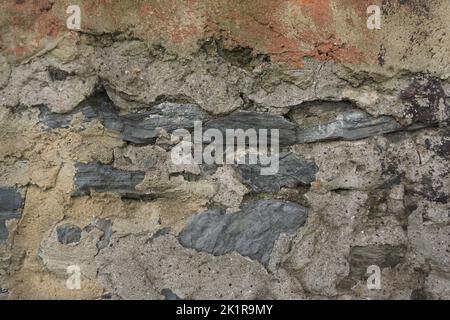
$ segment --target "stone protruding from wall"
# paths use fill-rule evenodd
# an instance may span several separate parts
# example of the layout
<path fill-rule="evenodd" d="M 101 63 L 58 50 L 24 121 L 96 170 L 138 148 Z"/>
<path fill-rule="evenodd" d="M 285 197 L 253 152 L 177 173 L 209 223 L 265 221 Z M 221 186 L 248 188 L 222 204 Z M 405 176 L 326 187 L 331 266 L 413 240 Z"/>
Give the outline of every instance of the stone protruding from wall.
<path fill-rule="evenodd" d="M 64 114 L 52 113 L 47 107 L 41 107 L 40 120 L 49 128 L 68 128 L 75 115 L 81 113 L 87 121 L 99 120 L 105 128 L 119 133 L 123 140 L 129 142 L 136 144 L 147 144 L 154 143 L 159 134 L 163 130 L 170 132 L 180 128 L 189 129 L 193 129 L 195 120 L 200 121 L 205 120 L 207 116 L 196 104 L 185 104 L 166 102 L 161 103 L 152 107 L 150 111 L 142 110 L 138 112 L 132 112 L 122 115 L 120 114 L 118 109 L 104 92 L 98 92 L 84 101 L 71 112 Z"/>
<path fill-rule="evenodd" d="M 286 201 L 270 200 L 260 200 L 243 206 L 239 212 L 228 214 L 222 209 L 212 209 L 192 217 L 189 223 L 179 236 L 179 241 L 183 246 L 207 252 L 216 255 L 223 255 L 234 251 L 258 261 L 267 266 L 270 260 L 271 253 L 275 242 L 282 233 L 292 236 L 305 223 L 307 216 L 307 209 L 296 203 Z"/>

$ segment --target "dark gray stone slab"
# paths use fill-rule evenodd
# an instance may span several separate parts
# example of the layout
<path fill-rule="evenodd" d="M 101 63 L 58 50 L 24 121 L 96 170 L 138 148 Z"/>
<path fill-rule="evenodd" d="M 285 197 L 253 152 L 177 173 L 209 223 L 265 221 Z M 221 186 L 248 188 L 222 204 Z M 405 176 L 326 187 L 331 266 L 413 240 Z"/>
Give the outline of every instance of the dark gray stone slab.
<path fill-rule="evenodd" d="M 380 135 L 401 130 L 402 126 L 393 118 L 388 116 L 373 117 L 362 111 L 355 110 L 342 113 L 337 120 L 327 123 L 320 124 L 306 128 L 298 130 L 297 137 L 297 143 L 306 143 L 329 140 L 336 140 L 340 139 L 347 140 L 354 140 L 361 139 L 376 135 Z"/>
<path fill-rule="evenodd" d="M 8 230 L 5 224 L 6 220 L 15 219 L 19 219 L 24 205 L 24 201 L 20 193 L 16 189 L 12 188 L 0 188 L 0 242 L 4 241 L 8 239 Z"/>
<path fill-rule="evenodd" d="M 179 241 L 185 247 L 207 252 L 216 255 L 221 255 L 233 252 L 237 252 L 244 256 L 257 260 L 267 267 L 275 242 L 281 233 L 292 235 L 305 223 L 307 216 L 307 209 L 296 203 L 286 201 L 270 200 L 261 200 L 244 205 L 241 210 L 227 215 L 223 209 L 212 209 L 192 217 L 189 223 L 179 235 Z"/>
<path fill-rule="evenodd" d="M 40 121 L 50 128 L 65 128 L 69 127 L 74 115 L 81 112 L 87 121 L 98 120 L 108 129 L 119 132 L 123 140 L 129 142 L 137 144 L 147 144 L 155 142 L 158 135 L 163 129 L 169 133 L 177 129 L 185 129 L 190 130 L 194 128 L 194 121 L 205 121 L 209 118 L 206 113 L 202 111 L 200 107 L 194 104 L 184 104 L 165 102 L 154 106 L 149 110 L 124 114 L 122 115 L 118 109 L 104 92 L 99 92 L 87 99 L 69 113 L 65 114 L 51 113 L 47 107 L 41 107 L 40 112 Z"/>
<path fill-rule="evenodd" d="M 61 225 L 57 227 L 57 236 L 58 242 L 65 245 L 72 244 L 78 244 L 81 238 L 81 234 L 82 230 L 77 226 L 69 223 L 67 224 Z"/>
<path fill-rule="evenodd" d="M 23 199 L 20 193 L 16 189 L 12 188 L 0 188 L 0 219 L 16 218 L 20 211 L 23 207 L 24 203 Z"/>
<path fill-rule="evenodd" d="M 241 130 L 255 129 L 258 133 L 260 129 L 268 129 L 268 136 L 271 129 L 279 129 L 279 146 L 288 146 L 296 143 L 296 125 L 290 122 L 281 116 L 265 112 L 260 112 L 238 111 L 226 116 L 215 119 L 208 122 L 204 125 L 204 130 L 212 128 L 220 130 L 225 138 L 226 129 L 243 129 Z M 265 136 L 260 136 L 258 142 L 261 143 L 265 143 Z M 268 141 L 270 146 L 270 135 Z"/>
<path fill-rule="evenodd" d="M 76 170 L 75 177 L 75 183 L 76 191 L 74 192 L 74 196 L 90 195 L 91 190 L 98 192 L 115 192 L 126 195 L 129 194 L 137 194 L 135 189 L 136 185 L 142 182 L 145 176 L 145 173 L 141 171 L 128 171 L 117 169 L 109 165 L 100 164 L 96 162 L 87 164 L 77 163 L 75 166 Z"/>
<path fill-rule="evenodd" d="M 315 176 L 318 168 L 314 162 L 303 160 L 293 153 L 284 152 L 280 154 L 279 161 L 279 169 L 277 174 L 273 175 L 261 175 L 261 165 L 238 165 L 237 167 L 243 181 L 243 183 L 249 186 L 256 192 L 277 192 L 283 187 L 293 188 L 301 185 L 306 186 L 315 180 Z"/>

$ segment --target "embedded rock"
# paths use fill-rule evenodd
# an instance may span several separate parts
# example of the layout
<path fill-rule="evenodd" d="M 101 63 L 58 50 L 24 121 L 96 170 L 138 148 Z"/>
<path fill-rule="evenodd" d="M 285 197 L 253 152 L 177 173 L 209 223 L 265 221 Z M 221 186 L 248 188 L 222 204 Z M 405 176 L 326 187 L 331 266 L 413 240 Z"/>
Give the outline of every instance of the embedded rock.
<path fill-rule="evenodd" d="M 81 238 L 81 234 L 82 230 L 77 226 L 70 224 L 66 224 L 57 227 L 57 234 L 58 242 L 65 245 L 72 244 L 78 244 Z"/>
<path fill-rule="evenodd" d="M 377 266 L 381 269 L 390 267 L 391 268 L 403 262 L 405 258 L 406 250 L 405 246 L 377 245 L 359 246 L 353 247 L 350 252 L 350 276 L 360 280 L 366 273 L 368 267 L 373 265 Z"/>
<path fill-rule="evenodd" d="M 256 130 L 258 137 L 258 143 L 270 146 L 270 137 L 271 130 L 279 129 L 279 146 L 288 146 L 296 143 L 296 125 L 285 119 L 284 117 L 266 112 L 241 111 L 239 112 L 235 112 L 229 115 L 212 120 L 206 123 L 203 130 L 206 130 L 212 128 L 220 130 L 225 140 L 227 129 Z M 260 135 L 260 129 L 267 129 L 267 135 Z"/>
<path fill-rule="evenodd" d="M 97 248 L 100 249 L 105 248 L 109 243 L 113 232 L 112 229 L 113 222 L 109 219 L 99 219 L 94 222 L 94 226 L 103 232 L 103 234 L 100 238 L 97 244 Z"/>
<path fill-rule="evenodd" d="M 348 111 L 339 115 L 335 121 L 328 123 L 320 124 L 312 127 L 299 130 L 297 134 L 297 139 L 298 143 L 308 143 L 329 140 L 336 140 L 340 139 L 345 140 L 356 140 L 365 138 L 376 135 L 380 135 L 400 130 L 403 127 L 397 123 L 392 117 L 385 116 L 377 117 L 373 117 L 365 112 L 359 111 Z"/>
<path fill-rule="evenodd" d="M 169 289 L 165 288 L 161 290 L 161 294 L 164 295 L 166 301 L 167 300 L 183 300 L 172 291 Z"/>
<path fill-rule="evenodd" d="M 21 216 L 21 211 L 24 205 L 24 201 L 20 193 L 16 189 L 12 188 L 0 188 L 0 242 L 7 240 L 9 232 L 5 222 L 12 219 L 19 219 Z"/>
<path fill-rule="evenodd" d="M 154 143 L 159 134 L 164 130 L 169 133 L 177 129 L 183 128 L 188 130 L 194 128 L 194 121 L 202 121 L 208 117 L 197 105 L 166 102 L 153 106 L 150 111 L 143 111 L 120 114 L 118 109 L 104 92 L 99 92 L 84 101 L 72 111 L 66 114 L 51 113 L 47 107 L 41 107 L 40 119 L 48 128 L 68 128 L 75 114 L 82 113 L 87 121 L 92 121 L 96 119 L 102 123 L 105 128 L 118 132 L 123 140 L 129 142 L 136 144 L 143 144 Z"/>
<path fill-rule="evenodd" d="M 251 187 L 254 192 L 274 192 L 279 191 L 282 187 L 294 188 L 300 185 L 305 186 L 310 185 L 315 179 L 315 175 L 318 169 L 314 162 L 303 160 L 293 153 L 282 153 L 279 157 L 279 169 L 277 173 L 273 175 L 261 175 L 261 165 L 238 165 L 237 167 L 243 181 L 243 183 Z"/>
<path fill-rule="evenodd" d="M 180 243 L 185 247 L 207 252 L 216 255 L 223 255 L 234 251 L 259 261 L 264 265 L 268 265 L 273 247 L 280 234 L 284 233 L 292 236 L 305 223 L 307 216 L 307 209 L 298 204 L 286 201 L 268 200 L 262 200 L 244 205 L 239 212 L 228 214 L 222 209 L 212 209 L 192 217 L 188 224 L 179 236 Z"/>
<path fill-rule="evenodd" d="M 137 193 L 135 187 L 144 180 L 145 173 L 141 171 L 128 171 L 117 169 L 109 165 L 105 165 L 98 163 L 90 163 L 88 164 L 76 163 L 75 185 L 76 189 L 73 196 L 89 195 L 91 191 L 100 192 L 116 192 L 124 195 Z"/>

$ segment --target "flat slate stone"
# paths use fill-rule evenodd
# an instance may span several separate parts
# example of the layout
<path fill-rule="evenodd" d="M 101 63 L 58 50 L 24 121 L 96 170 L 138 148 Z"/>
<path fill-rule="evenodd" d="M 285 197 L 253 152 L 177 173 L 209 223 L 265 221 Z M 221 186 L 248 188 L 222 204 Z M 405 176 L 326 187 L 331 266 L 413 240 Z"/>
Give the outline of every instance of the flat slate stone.
<path fill-rule="evenodd" d="M 402 127 L 394 118 L 387 116 L 373 117 L 362 111 L 355 110 L 351 111 L 347 111 L 341 114 L 338 119 L 332 122 L 321 124 L 298 130 L 297 137 L 297 143 L 308 143 L 320 141 L 341 139 L 346 140 L 354 140 L 366 138 L 372 136 L 384 134 L 397 131 L 402 129 Z"/>
<path fill-rule="evenodd" d="M 19 219 L 24 205 L 24 201 L 20 193 L 16 189 L 12 188 L 0 188 L 0 242 L 4 241 L 8 239 L 8 230 L 5 223 L 8 220 L 15 219 Z"/>
<path fill-rule="evenodd" d="M 257 260 L 267 268 L 275 242 L 282 233 L 293 236 L 305 222 L 307 217 L 307 209 L 297 203 L 277 200 L 260 200 L 245 205 L 236 213 L 227 214 L 223 208 L 212 209 L 192 217 L 188 224 L 179 235 L 179 241 L 185 247 L 207 252 L 216 255 L 222 255 L 233 252 L 237 252 L 244 256 Z"/>
<path fill-rule="evenodd" d="M 238 111 L 229 115 L 212 120 L 208 122 L 204 125 L 204 130 L 212 128 L 220 130 L 225 140 L 226 129 L 241 129 L 243 130 L 254 129 L 259 133 L 259 129 L 268 129 L 268 141 L 270 146 L 270 130 L 275 129 L 279 129 L 279 146 L 288 146 L 296 143 L 296 125 L 287 120 L 281 116 L 265 112 Z M 258 142 L 261 143 L 267 143 L 264 136 L 260 136 Z"/>
<path fill-rule="evenodd" d="M 98 192 L 116 192 L 124 195 L 137 193 L 135 189 L 136 185 L 142 182 L 145 176 L 144 171 L 129 171 L 117 169 L 110 165 L 106 165 L 95 162 L 87 164 L 79 163 L 75 164 L 76 171 L 75 176 L 75 183 L 76 191 L 74 192 L 74 196 L 90 195 L 91 190 Z"/>
<path fill-rule="evenodd" d="M 251 187 L 254 192 L 277 192 L 283 187 L 293 188 L 301 185 L 306 186 L 310 185 L 315 179 L 318 168 L 314 162 L 303 160 L 293 153 L 288 152 L 280 153 L 279 162 L 279 169 L 277 174 L 273 175 L 261 175 L 261 165 L 237 165 L 238 170 L 242 178 L 243 183 Z"/>
<path fill-rule="evenodd" d="M 87 121 L 98 120 L 108 129 L 119 132 L 123 140 L 135 144 L 145 144 L 154 143 L 162 129 L 170 133 L 175 130 L 183 128 L 189 130 L 194 129 L 194 121 L 206 121 L 208 117 L 206 113 L 202 111 L 200 107 L 194 104 L 185 104 L 166 102 L 153 106 L 150 110 L 146 110 L 124 114 L 120 114 L 120 110 L 114 105 L 105 92 L 99 92 L 84 101 L 72 111 L 66 114 L 61 114 L 53 113 L 46 107 L 41 107 L 40 112 L 40 120 L 48 127 L 52 129 L 69 127 L 72 120 L 75 114 L 82 113 Z"/>

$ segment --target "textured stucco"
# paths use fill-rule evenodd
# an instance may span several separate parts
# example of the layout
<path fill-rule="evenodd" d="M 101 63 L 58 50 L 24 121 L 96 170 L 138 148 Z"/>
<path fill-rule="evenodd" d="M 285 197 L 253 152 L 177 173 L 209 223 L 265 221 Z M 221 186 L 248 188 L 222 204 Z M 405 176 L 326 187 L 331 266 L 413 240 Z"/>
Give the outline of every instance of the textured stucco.
<path fill-rule="evenodd" d="M 450 126 L 450 31 L 449 26 L 450 2 L 446 0 L 262 0 L 258 1 L 218 0 L 57 0 L 0 1 L 0 262 L 0 299 L 345 299 L 450 299 Z M 277 176 L 260 176 L 260 164 L 179 165 L 172 162 L 171 151 L 177 144 L 170 133 L 179 128 L 192 129 L 194 120 L 202 120 L 205 129 L 280 129 L 281 159 Z M 81 31 L 70 31 L 66 29 L 67 5 L 79 5 L 82 12 Z M 367 7 L 372 4 L 381 6 L 382 24 L 380 31 L 367 29 Z M 381 268 L 381 289 L 368 290 L 366 269 L 372 264 Z M 67 266 L 81 267 L 81 289 L 67 289 Z"/>

